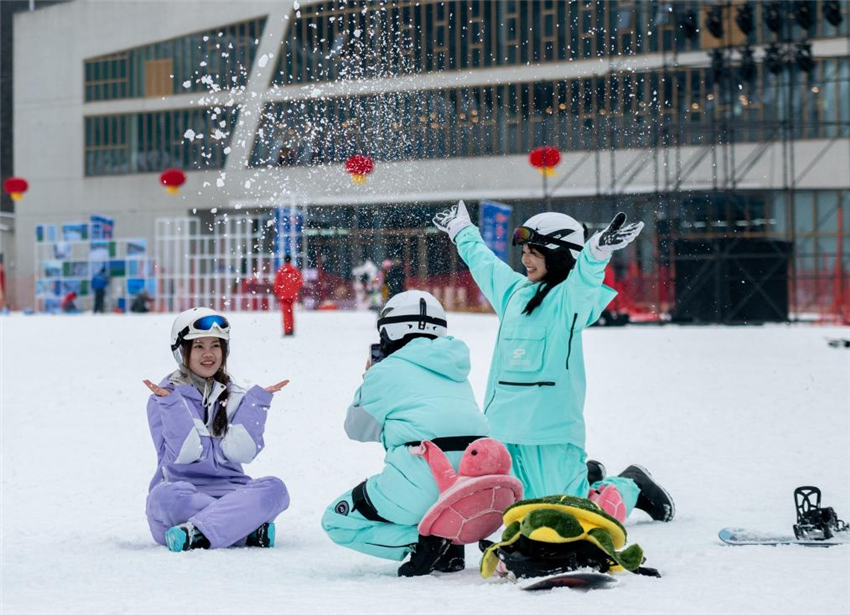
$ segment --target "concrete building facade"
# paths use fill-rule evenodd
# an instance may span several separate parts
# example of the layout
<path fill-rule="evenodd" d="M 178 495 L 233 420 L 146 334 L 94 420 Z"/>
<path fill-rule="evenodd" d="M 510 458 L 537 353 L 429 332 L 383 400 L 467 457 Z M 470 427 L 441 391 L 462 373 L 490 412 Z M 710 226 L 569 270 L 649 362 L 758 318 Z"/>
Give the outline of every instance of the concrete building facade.
<path fill-rule="evenodd" d="M 398 259 L 412 284 L 451 279 L 464 271 L 447 242 L 427 224 L 433 212 L 462 198 L 473 206 L 490 200 L 513 205 L 512 225 L 545 208 L 566 211 L 596 229 L 620 209 L 648 224 L 639 246 L 619 264 L 619 271 L 645 281 L 635 292 L 641 305 L 657 311 L 671 307 L 662 289 L 670 275 L 668 255 L 677 239 L 774 238 L 794 245 L 790 266 L 797 312 L 843 302 L 850 261 L 850 55 L 848 2 L 838 2 L 839 24 L 826 21 L 829 2 L 807 2 L 811 25 L 789 7 L 780 32 L 765 27 L 764 3 L 755 3 L 755 30 L 745 37 L 734 22 L 735 5 L 717 4 L 724 30 L 718 38 L 708 33 L 709 7 L 698 2 L 485 2 L 233 1 L 178 2 L 78 0 L 15 16 L 14 174 L 26 178 L 31 188 L 16 209 L 13 258 L 6 258 L 12 304 L 18 308 L 36 305 L 38 270 L 37 227 L 87 221 L 93 213 L 114 219 L 116 238 L 147 238 L 153 258 L 159 218 L 198 218 L 202 231 L 225 214 L 263 219 L 273 207 L 292 206 L 305 216 L 302 265 L 343 281 L 364 260 Z M 528 163 L 528 151 L 543 144 L 557 146 L 563 155 L 555 176 L 544 180 Z M 376 164 L 365 185 L 353 184 L 343 164 L 355 152 L 371 156 Z M 168 194 L 159 183 L 159 173 L 170 167 L 182 168 L 188 177 L 178 196 Z M 237 274 L 263 278 L 270 264 L 258 271 L 243 261 Z M 753 56 L 750 66 L 741 51 L 748 42 Z"/>

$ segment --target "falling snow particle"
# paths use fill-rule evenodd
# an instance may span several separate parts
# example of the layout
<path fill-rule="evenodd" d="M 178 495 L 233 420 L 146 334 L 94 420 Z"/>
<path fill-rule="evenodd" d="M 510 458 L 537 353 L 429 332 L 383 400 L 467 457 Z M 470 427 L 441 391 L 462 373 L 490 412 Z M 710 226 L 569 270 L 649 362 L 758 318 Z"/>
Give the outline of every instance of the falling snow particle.
<path fill-rule="evenodd" d="M 260 68 L 263 68 L 268 64 L 269 58 L 268 54 L 263 54 L 258 60 L 258 64 Z"/>

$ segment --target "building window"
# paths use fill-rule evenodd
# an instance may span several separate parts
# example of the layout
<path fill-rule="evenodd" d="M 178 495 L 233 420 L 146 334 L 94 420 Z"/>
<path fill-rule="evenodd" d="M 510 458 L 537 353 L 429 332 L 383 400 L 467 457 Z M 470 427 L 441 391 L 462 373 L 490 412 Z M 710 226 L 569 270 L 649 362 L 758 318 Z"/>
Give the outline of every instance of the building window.
<path fill-rule="evenodd" d="M 548 142 L 566 151 L 684 145 L 707 145 L 714 142 L 755 142 L 776 138 L 787 117 L 787 82 L 779 83 L 774 75 L 759 65 L 753 83 L 741 84 L 730 78 L 723 89 L 712 82 L 710 69 L 702 67 L 684 67 L 644 72 L 614 71 L 606 75 L 551 82 L 522 83 L 454 89 L 380 93 L 374 95 L 286 101 L 266 105 L 252 155 L 251 166 L 284 166 L 337 163 L 355 153 L 365 153 L 382 160 L 525 154 L 538 145 Z M 847 129 L 848 106 L 840 103 L 847 86 L 848 58 L 818 58 L 810 75 L 797 75 L 793 104 L 796 138 L 823 138 Z"/>
<path fill-rule="evenodd" d="M 399 0 L 390 3 L 380 0 L 333 0 L 302 6 L 291 15 L 289 33 L 280 50 L 273 85 L 284 85 L 305 82 L 385 78 L 406 74 L 555 62 L 650 53 L 680 53 L 710 49 L 726 43 L 740 45 L 746 41 L 734 21 L 735 4 L 722 9 L 725 28 L 724 41 L 714 38 L 704 26 L 708 4 L 699 0 L 660 1 L 614 0 Z M 835 29 L 822 18 L 822 0 L 813 3 L 814 26 L 809 33 L 810 38 L 846 36 L 849 18 L 847 1 L 840 4 L 845 20 Z M 762 10 L 764 3 L 754 2 L 754 20 L 758 27 L 749 37 L 750 44 L 767 44 L 777 37 L 763 26 Z M 687 38 L 681 26 L 682 18 L 691 10 L 696 16 L 700 34 L 695 41 Z M 789 19 L 794 40 L 801 40 L 804 32 Z"/>
<path fill-rule="evenodd" d="M 156 172 L 172 167 L 188 170 L 215 169 L 223 168 L 229 148 L 230 135 L 237 119 L 237 110 L 232 108 L 194 108 L 157 112 L 85 117 L 85 176 Z"/>
<path fill-rule="evenodd" d="M 214 88 L 227 89 L 244 87 L 251 70 L 266 18 L 262 17 L 252 20 L 130 49 L 114 54 L 85 60 L 84 88 L 85 102 L 131 98 L 167 96 L 184 93 L 206 91 Z"/>

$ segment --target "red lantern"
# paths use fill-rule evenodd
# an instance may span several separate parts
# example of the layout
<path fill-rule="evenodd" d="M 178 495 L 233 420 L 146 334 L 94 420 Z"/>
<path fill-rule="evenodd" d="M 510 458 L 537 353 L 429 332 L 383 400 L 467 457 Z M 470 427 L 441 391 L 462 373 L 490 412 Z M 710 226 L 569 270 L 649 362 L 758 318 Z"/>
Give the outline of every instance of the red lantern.
<path fill-rule="evenodd" d="M 10 196 L 13 201 L 18 201 L 22 199 L 24 194 L 28 189 L 28 183 L 25 179 L 18 177 L 9 177 L 3 183 L 3 191 L 10 195 Z"/>
<path fill-rule="evenodd" d="M 374 171 L 374 162 L 372 158 L 368 156 L 359 154 L 355 154 L 348 158 L 345 163 L 345 169 L 352 177 L 352 181 L 356 184 L 366 184 L 366 176 Z"/>
<path fill-rule="evenodd" d="M 181 187 L 186 182 L 186 175 L 182 170 L 174 168 L 169 168 L 160 174 L 160 183 L 165 187 L 169 194 L 178 194 L 180 185 Z"/>
<path fill-rule="evenodd" d="M 560 163 L 561 159 L 561 153 L 557 148 L 549 146 L 542 146 L 534 149 L 530 152 L 529 159 L 530 164 L 541 172 L 544 176 L 551 176 L 555 174 L 554 167 Z"/>

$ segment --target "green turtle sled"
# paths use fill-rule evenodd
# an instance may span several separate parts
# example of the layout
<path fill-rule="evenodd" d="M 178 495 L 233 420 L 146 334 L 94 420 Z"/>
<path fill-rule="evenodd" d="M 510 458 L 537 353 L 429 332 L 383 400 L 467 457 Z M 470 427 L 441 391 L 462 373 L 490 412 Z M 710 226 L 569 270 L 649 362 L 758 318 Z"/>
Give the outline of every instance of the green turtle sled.
<path fill-rule="evenodd" d="M 505 529 L 499 542 L 480 541 L 479 545 L 483 552 L 480 568 L 481 577 L 488 578 L 495 575 L 516 582 L 525 589 L 548 589 L 561 586 L 587 589 L 609 587 L 616 583 L 615 573 L 624 571 L 651 576 L 660 576 L 655 569 L 641 567 L 645 557 L 642 548 L 636 544 L 626 547 L 627 533 L 621 523 L 592 501 L 584 498 L 562 495 L 520 501 L 507 508 L 503 516 Z"/>

